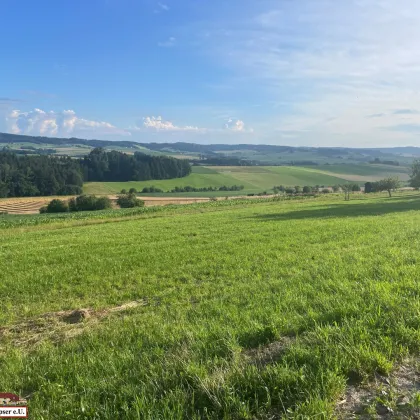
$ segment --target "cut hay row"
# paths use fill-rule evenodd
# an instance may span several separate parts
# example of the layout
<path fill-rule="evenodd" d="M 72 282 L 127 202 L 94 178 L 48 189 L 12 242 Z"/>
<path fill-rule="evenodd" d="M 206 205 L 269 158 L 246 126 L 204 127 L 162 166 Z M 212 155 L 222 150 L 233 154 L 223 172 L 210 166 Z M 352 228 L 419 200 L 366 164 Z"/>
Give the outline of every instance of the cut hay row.
<path fill-rule="evenodd" d="M 48 204 L 52 199 L 57 198 L 64 200 L 68 200 L 72 197 L 66 196 L 60 197 L 44 197 L 34 200 L 34 198 L 13 198 L 0 200 L 0 212 L 6 212 L 9 214 L 35 214 L 39 212 L 40 208 Z M 171 204 L 187 204 L 205 202 L 209 200 L 208 198 L 187 198 L 179 197 L 173 198 L 151 197 L 141 197 L 141 199 L 145 201 L 145 206 L 159 206 Z M 113 201 L 114 206 L 116 207 L 115 201 L 116 202 L 117 197 L 114 195 L 108 197 Z"/>

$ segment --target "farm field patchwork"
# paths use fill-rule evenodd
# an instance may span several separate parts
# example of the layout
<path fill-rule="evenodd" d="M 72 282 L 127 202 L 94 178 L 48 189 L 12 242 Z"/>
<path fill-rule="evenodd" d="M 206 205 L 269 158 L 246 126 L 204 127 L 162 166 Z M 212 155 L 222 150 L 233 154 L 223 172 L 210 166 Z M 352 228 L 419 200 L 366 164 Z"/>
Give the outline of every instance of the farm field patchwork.
<path fill-rule="evenodd" d="M 378 195 L 345 202 L 340 196 L 288 201 L 225 201 L 164 208 L 121 211 L 119 218 L 115 209 L 93 215 L 31 216 L 8 216 L 0 227 L 0 290 L 2 297 L 0 340 L 1 388 L 28 398 L 31 417 L 39 419 L 186 419 L 351 418 L 350 393 L 389 375 L 394 376 L 403 369 L 413 375 L 413 386 L 404 388 L 406 403 L 401 409 L 396 393 L 383 394 L 379 386 L 373 399 L 360 408 L 367 414 L 384 407 L 416 417 L 420 400 L 417 385 L 420 342 L 420 264 L 420 195 L 400 194 L 390 199 Z"/>
<path fill-rule="evenodd" d="M 375 181 L 392 176 L 397 177 L 402 181 L 407 181 L 409 178 L 409 168 L 404 166 L 397 166 L 377 164 L 373 165 L 371 164 L 367 165 L 329 165 L 318 167 L 313 167 L 313 170 L 324 173 L 333 174 L 340 177 L 344 177 L 345 179 L 357 181 Z"/>
<path fill-rule="evenodd" d="M 353 181 L 362 183 L 379 179 L 389 176 L 399 176 L 403 181 L 408 179 L 406 168 L 381 165 L 323 165 L 314 167 L 260 166 L 217 166 L 211 167 L 193 166 L 193 172 L 188 177 L 168 180 L 129 182 L 98 182 L 86 183 L 84 189 L 85 193 L 100 194 L 115 194 L 124 189 L 136 188 L 139 192 L 146 187 L 154 186 L 166 192 L 171 190 L 177 186 L 183 187 L 188 185 L 194 187 L 214 187 L 240 185 L 244 185 L 244 190 L 231 192 L 181 193 L 186 196 L 198 196 L 239 195 L 252 193 L 271 192 L 273 187 L 280 185 L 288 186 L 321 185 L 330 186 Z"/>

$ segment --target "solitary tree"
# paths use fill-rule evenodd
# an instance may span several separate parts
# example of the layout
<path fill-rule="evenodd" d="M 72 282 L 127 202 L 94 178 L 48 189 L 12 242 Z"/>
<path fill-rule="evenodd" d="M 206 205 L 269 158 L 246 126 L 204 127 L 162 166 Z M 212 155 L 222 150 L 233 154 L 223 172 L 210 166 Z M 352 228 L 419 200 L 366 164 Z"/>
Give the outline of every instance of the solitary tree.
<path fill-rule="evenodd" d="M 420 159 L 416 159 L 413 163 L 411 167 L 410 180 L 410 186 L 415 188 L 418 189 L 420 188 Z"/>
<path fill-rule="evenodd" d="M 400 184 L 400 182 L 398 178 L 394 178 L 390 177 L 392 178 L 386 178 L 378 182 L 378 190 L 381 191 L 387 191 L 390 198 L 392 195 L 392 191 L 394 191 L 399 188 Z"/>
<path fill-rule="evenodd" d="M 370 193 L 375 192 L 375 185 L 373 184 L 376 184 L 371 182 L 367 182 L 365 183 L 364 192 L 366 193 Z"/>
<path fill-rule="evenodd" d="M 344 193 L 345 197 L 345 201 L 349 201 L 350 199 L 350 194 L 352 191 L 353 184 L 345 184 L 340 186 L 342 187 L 341 188 Z"/>

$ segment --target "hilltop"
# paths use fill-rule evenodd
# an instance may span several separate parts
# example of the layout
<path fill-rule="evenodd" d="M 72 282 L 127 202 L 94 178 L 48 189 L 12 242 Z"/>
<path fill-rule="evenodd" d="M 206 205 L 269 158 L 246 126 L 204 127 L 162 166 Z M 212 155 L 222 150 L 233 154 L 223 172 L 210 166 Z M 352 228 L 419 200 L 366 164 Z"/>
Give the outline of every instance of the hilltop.
<path fill-rule="evenodd" d="M 328 164 L 349 164 L 374 162 L 387 164 L 404 165 L 408 164 L 416 157 L 420 157 L 420 147 L 367 148 L 296 147 L 283 145 L 223 144 L 212 144 L 206 145 L 182 142 L 172 143 L 141 143 L 130 141 L 86 140 L 87 139 L 40 137 L 0 133 L 0 145 L 24 153 L 47 153 L 63 155 L 76 156 L 87 154 L 92 149 L 98 147 L 130 153 L 137 151 L 153 155 L 166 155 L 200 161 L 205 160 L 207 164 L 248 165 L 302 166 Z"/>

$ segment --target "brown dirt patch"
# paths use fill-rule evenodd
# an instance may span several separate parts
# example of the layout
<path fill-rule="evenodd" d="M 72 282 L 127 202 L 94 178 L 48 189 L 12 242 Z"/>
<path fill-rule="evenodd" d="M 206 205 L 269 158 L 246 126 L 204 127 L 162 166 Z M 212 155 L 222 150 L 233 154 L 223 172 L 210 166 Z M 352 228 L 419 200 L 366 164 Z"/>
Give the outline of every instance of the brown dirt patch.
<path fill-rule="evenodd" d="M 100 310 L 88 309 L 81 309 L 66 311 L 53 312 L 44 314 L 36 318 L 27 320 L 13 325 L 0 328 L 0 353 L 6 344 L 21 347 L 28 348 L 48 339 L 54 342 L 58 342 L 70 337 L 73 337 L 80 334 L 88 328 L 103 319 L 115 314 L 139 307 L 148 305 L 148 301 L 143 300 L 129 302 L 121 305 Z"/>
<path fill-rule="evenodd" d="M 376 375 L 374 381 L 358 386 L 349 386 L 343 399 L 337 405 L 337 415 L 339 419 L 420 419 L 420 358 L 406 360 L 402 363 L 387 377 Z"/>
<path fill-rule="evenodd" d="M 247 349 L 242 352 L 242 354 L 247 362 L 257 365 L 257 366 L 261 367 L 278 362 L 280 360 L 287 349 L 296 339 L 291 337 L 282 337 L 281 339 L 260 347 L 252 349 Z"/>

